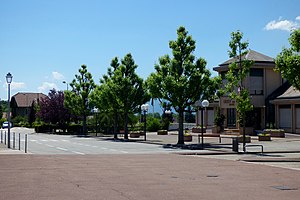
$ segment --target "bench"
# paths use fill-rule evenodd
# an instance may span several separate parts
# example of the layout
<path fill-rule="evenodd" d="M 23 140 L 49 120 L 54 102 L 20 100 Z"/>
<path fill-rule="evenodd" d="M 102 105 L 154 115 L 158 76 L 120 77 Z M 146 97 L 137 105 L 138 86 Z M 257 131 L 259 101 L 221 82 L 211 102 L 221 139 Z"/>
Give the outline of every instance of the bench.
<path fill-rule="evenodd" d="M 257 144 L 249 144 L 245 145 L 245 151 L 248 152 L 246 151 L 247 147 L 261 147 L 261 153 L 263 153 L 263 145 Z"/>

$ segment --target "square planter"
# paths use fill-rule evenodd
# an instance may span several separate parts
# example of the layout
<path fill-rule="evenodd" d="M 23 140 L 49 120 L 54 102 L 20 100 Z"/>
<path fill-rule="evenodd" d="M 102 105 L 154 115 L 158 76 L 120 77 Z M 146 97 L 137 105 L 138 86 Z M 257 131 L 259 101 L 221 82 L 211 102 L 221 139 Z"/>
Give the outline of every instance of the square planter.
<path fill-rule="evenodd" d="M 285 131 L 282 129 L 265 129 L 263 132 L 263 133 L 268 134 L 270 134 L 271 137 L 279 137 L 284 138 L 285 136 Z"/>
<path fill-rule="evenodd" d="M 212 133 L 220 133 L 221 131 L 221 127 L 219 126 L 213 126 L 212 129 Z"/>
<path fill-rule="evenodd" d="M 254 128 L 252 127 L 245 127 L 245 134 L 248 135 L 254 136 L 255 135 L 254 130 Z M 240 134 L 243 134 L 243 129 L 241 126 L 239 130 Z"/>
<path fill-rule="evenodd" d="M 140 132 L 138 131 L 133 131 L 131 132 L 130 133 L 130 138 L 139 138 L 140 136 Z"/>
<path fill-rule="evenodd" d="M 157 135 L 168 135 L 168 131 L 166 130 L 158 130 L 157 133 Z"/>
<path fill-rule="evenodd" d="M 192 133 L 202 133 L 202 128 L 200 127 L 193 127 L 192 129 Z M 206 128 L 203 128 L 203 133 L 206 133 Z"/>
<path fill-rule="evenodd" d="M 261 141 L 271 141 L 271 136 L 269 135 L 258 135 L 258 140 Z"/>
<path fill-rule="evenodd" d="M 245 139 L 245 143 L 251 143 L 251 137 L 250 136 L 246 136 Z M 243 136 L 238 136 L 240 137 L 237 137 L 239 143 L 243 143 Z"/>
<path fill-rule="evenodd" d="M 192 140 L 192 135 L 184 135 L 184 141 L 187 142 L 191 142 Z"/>

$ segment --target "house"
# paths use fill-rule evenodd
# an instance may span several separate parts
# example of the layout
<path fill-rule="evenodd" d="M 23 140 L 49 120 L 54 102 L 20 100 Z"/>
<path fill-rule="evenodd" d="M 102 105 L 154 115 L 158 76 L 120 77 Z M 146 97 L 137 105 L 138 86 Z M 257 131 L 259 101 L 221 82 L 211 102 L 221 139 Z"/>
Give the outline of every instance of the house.
<path fill-rule="evenodd" d="M 10 106 L 11 106 L 12 118 L 16 117 L 17 116 L 24 116 L 28 117 L 30 115 L 30 111 L 33 104 L 33 102 L 39 104 L 39 103 L 42 98 L 46 98 L 48 97 L 44 94 L 40 93 L 18 93 L 13 96 L 12 95 Z"/>
<path fill-rule="evenodd" d="M 249 50 L 247 54 L 242 57 L 243 60 L 245 57 L 249 60 L 253 60 L 254 64 L 251 66 L 249 75 L 246 78 L 244 82 L 245 87 L 249 90 L 251 102 L 255 109 L 250 113 L 248 113 L 248 117 L 251 117 L 252 126 L 256 129 L 263 129 L 275 123 L 275 110 L 274 105 L 269 103 L 283 93 L 287 87 L 287 83 L 283 79 L 280 73 L 274 71 L 275 65 L 275 60 L 270 57 L 260 53 L 253 50 Z M 224 95 L 219 100 L 219 106 L 221 110 L 221 113 L 225 115 L 224 128 L 239 128 L 237 121 L 236 103 L 234 99 L 230 99 L 228 96 Z M 225 77 L 226 72 L 229 70 L 229 65 L 233 62 L 235 58 L 231 58 L 213 69 L 218 72 L 222 79 L 223 85 L 225 85 L 227 81 Z M 212 119 L 216 109 L 215 103 L 211 105 L 213 107 L 209 106 L 205 115 L 207 119 L 206 124 L 211 124 Z M 200 116 L 199 111 L 196 115 Z"/>

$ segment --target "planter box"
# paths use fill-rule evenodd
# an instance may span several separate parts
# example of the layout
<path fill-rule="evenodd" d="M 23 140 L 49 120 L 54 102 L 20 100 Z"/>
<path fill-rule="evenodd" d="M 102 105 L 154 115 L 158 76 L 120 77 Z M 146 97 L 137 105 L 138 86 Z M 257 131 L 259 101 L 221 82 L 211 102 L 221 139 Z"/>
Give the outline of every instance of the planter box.
<path fill-rule="evenodd" d="M 252 127 L 245 127 L 245 134 L 248 135 L 254 136 L 255 135 L 254 130 L 254 128 Z M 239 130 L 240 134 L 243 134 L 243 129 L 241 126 Z"/>
<path fill-rule="evenodd" d="M 221 131 L 221 127 L 219 126 L 213 126 L 212 129 L 212 133 L 220 133 Z"/>
<path fill-rule="evenodd" d="M 158 130 L 157 133 L 157 135 L 168 135 L 168 131 L 166 130 Z"/>
<path fill-rule="evenodd" d="M 245 143 L 251 143 L 251 137 L 250 136 L 246 136 L 245 139 Z M 239 143 L 243 143 L 243 136 L 238 136 L 240 137 L 237 137 Z"/>
<path fill-rule="evenodd" d="M 129 133 L 131 138 L 139 138 L 140 136 L 140 132 L 138 131 L 134 131 Z"/>
<path fill-rule="evenodd" d="M 258 141 L 271 141 L 271 136 L 269 135 L 258 135 Z"/>
<path fill-rule="evenodd" d="M 184 135 L 184 141 L 187 142 L 191 142 L 192 140 L 192 135 Z"/>
<path fill-rule="evenodd" d="M 202 133 L 202 128 L 200 127 L 196 127 L 192 128 L 192 133 Z M 206 133 L 206 128 L 203 128 L 203 133 Z"/>
<path fill-rule="evenodd" d="M 285 136 L 285 131 L 282 129 L 265 129 L 263 132 L 263 133 L 268 134 L 270 134 L 271 137 L 279 137 L 284 138 Z"/>

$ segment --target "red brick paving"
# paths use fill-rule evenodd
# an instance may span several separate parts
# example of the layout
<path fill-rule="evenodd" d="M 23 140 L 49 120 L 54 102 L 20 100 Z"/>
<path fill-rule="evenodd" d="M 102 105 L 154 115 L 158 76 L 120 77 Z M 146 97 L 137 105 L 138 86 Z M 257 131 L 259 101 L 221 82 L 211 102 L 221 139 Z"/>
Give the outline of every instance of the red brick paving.
<path fill-rule="evenodd" d="M 168 154 L 170 155 L 100 155 L 76 156 L 71 155 L 63 156 L 55 155 L 51 156 L 39 155 L 0 155 L 0 200 L 46 200 L 50 199 L 57 200 L 98 199 L 121 200 L 130 199 L 134 200 L 155 199 L 197 199 L 214 200 L 218 199 L 227 200 L 241 199 L 246 200 L 258 199 L 287 200 L 291 199 L 295 200 L 300 198 L 300 171 L 233 161 Z"/>

